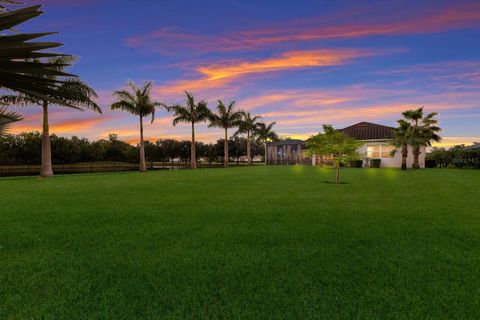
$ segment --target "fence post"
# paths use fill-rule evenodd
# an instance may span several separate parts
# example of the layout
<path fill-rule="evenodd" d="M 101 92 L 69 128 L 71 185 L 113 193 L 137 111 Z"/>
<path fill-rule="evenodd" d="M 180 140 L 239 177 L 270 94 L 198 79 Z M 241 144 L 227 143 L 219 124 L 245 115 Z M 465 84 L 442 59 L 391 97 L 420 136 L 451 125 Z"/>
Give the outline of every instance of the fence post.
<path fill-rule="evenodd" d="M 92 176 L 93 174 L 93 163 L 91 160 L 90 165 L 90 172 Z"/>

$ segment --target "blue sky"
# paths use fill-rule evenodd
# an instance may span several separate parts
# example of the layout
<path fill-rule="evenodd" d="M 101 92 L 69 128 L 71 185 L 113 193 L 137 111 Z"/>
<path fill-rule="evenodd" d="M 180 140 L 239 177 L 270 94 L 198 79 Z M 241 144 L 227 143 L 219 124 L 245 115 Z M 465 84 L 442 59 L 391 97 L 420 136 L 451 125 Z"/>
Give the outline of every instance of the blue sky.
<path fill-rule="evenodd" d="M 479 1 L 310 1 L 181 1 L 42 0 L 27 2 L 44 4 L 46 14 L 23 26 L 20 31 L 60 31 L 49 39 L 65 43 L 60 50 L 81 57 L 72 70 L 98 91 L 104 112 L 101 117 L 93 113 L 53 109 L 51 117 L 51 132 L 63 135 L 76 135 L 93 139 L 105 138 L 110 133 L 117 133 L 121 139 L 134 142 L 138 139 L 138 120 L 129 114 L 108 110 L 112 92 L 131 80 L 139 84 L 150 79 L 155 83 L 153 95 L 159 101 L 169 104 L 184 102 L 183 90 L 191 91 L 197 99 L 207 99 L 211 108 L 215 108 L 217 99 L 236 100 L 238 107 L 263 116 L 265 121 L 275 121 L 278 133 L 283 136 L 305 138 L 319 131 L 324 122 L 339 128 L 361 121 L 375 122 L 393 126 L 403 110 L 424 106 L 427 112 L 439 111 L 445 145 L 480 141 L 480 8 Z M 188 138 L 188 126 L 171 127 L 171 115 L 159 110 L 158 120 L 145 128 L 147 138 L 152 140 L 163 138 Z M 14 130 L 21 131 L 41 128 L 40 110 L 22 109 L 26 120 Z M 199 138 L 211 142 L 221 137 L 221 131 L 199 126 Z"/>

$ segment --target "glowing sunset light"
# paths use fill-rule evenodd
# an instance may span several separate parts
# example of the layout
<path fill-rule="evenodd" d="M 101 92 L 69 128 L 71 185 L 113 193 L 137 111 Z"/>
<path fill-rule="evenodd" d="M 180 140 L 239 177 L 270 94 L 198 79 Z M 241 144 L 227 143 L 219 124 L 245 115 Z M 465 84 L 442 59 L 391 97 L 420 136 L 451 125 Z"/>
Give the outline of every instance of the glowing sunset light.
<path fill-rule="evenodd" d="M 171 105 L 185 102 L 184 90 L 191 91 L 197 100 L 205 99 L 211 108 L 215 108 L 217 99 L 235 100 L 239 108 L 264 117 L 264 121 L 274 121 L 279 134 L 292 137 L 306 137 L 320 130 L 324 122 L 340 127 L 363 121 L 377 122 L 394 127 L 404 109 L 424 106 L 425 110 L 439 112 L 444 145 L 480 140 L 480 45 L 478 39 L 480 28 L 480 2 L 471 0 L 449 1 L 386 1 L 362 3 L 355 1 L 279 1 L 273 5 L 247 0 L 232 4 L 224 1 L 194 2 L 177 1 L 166 4 L 151 1 L 147 6 L 141 3 L 124 3 L 113 11 L 111 2 L 89 1 L 41 0 L 47 13 L 27 27 L 34 31 L 49 26 L 60 32 L 57 39 L 65 43 L 65 49 L 82 57 L 72 70 L 99 92 L 99 103 L 105 113 L 101 116 L 86 112 L 51 113 L 51 133 L 62 135 L 78 135 L 93 139 L 107 139 L 109 133 L 116 133 L 121 138 L 136 144 L 138 132 L 137 119 L 121 112 L 114 113 L 109 110 L 113 91 L 124 86 L 128 79 L 142 84 L 146 80 L 153 80 L 152 94 L 155 100 Z M 169 137 L 188 139 L 189 125 L 171 126 L 172 116 L 159 107 L 154 125 L 145 124 L 145 136 L 152 141 Z M 41 110 L 37 108 L 15 108 L 25 119 L 12 127 L 12 133 L 41 129 Z M 198 125 L 198 138 L 207 142 L 215 141 L 222 135 L 204 125 Z M 85 46 L 85 34 L 93 34 L 90 45 Z M 102 12 L 102 19 L 94 19 L 92 12 Z M 121 23 L 128 17 L 133 17 L 133 25 Z M 199 12 L 206 18 L 198 24 Z"/>

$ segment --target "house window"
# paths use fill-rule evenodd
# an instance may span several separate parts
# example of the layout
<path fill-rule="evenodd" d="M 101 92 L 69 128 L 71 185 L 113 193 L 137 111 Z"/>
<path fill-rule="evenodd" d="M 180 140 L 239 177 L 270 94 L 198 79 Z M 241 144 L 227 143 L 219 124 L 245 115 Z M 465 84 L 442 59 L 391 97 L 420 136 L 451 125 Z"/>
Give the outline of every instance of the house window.
<path fill-rule="evenodd" d="M 391 158 L 393 157 L 392 153 L 395 149 L 395 147 L 390 145 L 381 145 L 381 158 Z"/>
<path fill-rule="evenodd" d="M 380 145 L 368 145 L 367 148 L 367 157 L 370 158 L 380 158 Z"/>
<path fill-rule="evenodd" d="M 392 151 L 396 149 L 393 146 L 384 144 L 385 145 L 368 145 L 367 148 L 367 157 L 375 159 L 376 158 L 392 158 Z"/>

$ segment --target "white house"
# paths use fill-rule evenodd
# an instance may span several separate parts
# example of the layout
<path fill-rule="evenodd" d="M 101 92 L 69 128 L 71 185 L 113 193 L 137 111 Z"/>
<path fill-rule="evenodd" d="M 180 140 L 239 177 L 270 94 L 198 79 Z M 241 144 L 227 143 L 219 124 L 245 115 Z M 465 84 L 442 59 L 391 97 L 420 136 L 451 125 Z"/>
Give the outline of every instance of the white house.
<path fill-rule="evenodd" d="M 380 167 L 392 167 L 401 168 L 402 155 L 399 150 L 393 154 L 394 146 L 391 145 L 394 134 L 395 128 L 378 124 L 366 122 L 361 122 L 339 130 L 354 139 L 362 141 L 363 145 L 359 148 L 359 152 L 362 156 L 364 166 L 368 166 L 370 159 L 381 159 Z M 314 165 L 319 164 L 319 159 L 314 158 L 308 159 L 302 151 L 304 148 L 304 144 L 303 140 L 291 139 L 268 144 L 267 149 L 267 163 L 272 164 L 297 164 L 310 162 Z M 419 162 L 421 168 L 425 168 L 425 162 L 426 148 L 422 146 Z M 410 145 L 408 149 L 407 167 L 411 169 L 413 162 L 413 155 L 412 148 Z"/>
<path fill-rule="evenodd" d="M 395 128 L 378 124 L 366 122 L 361 122 L 339 130 L 352 138 L 363 142 L 363 145 L 359 148 L 359 152 L 362 156 L 365 165 L 367 165 L 370 159 L 381 159 L 381 167 L 401 167 L 402 157 L 400 150 L 392 154 L 395 148 L 391 143 L 394 136 Z M 421 146 L 419 158 L 419 163 L 421 168 L 425 167 L 426 148 Z M 411 168 L 413 164 L 413 154 L 411 145 L 408 148 L 407 167 Z"/>

